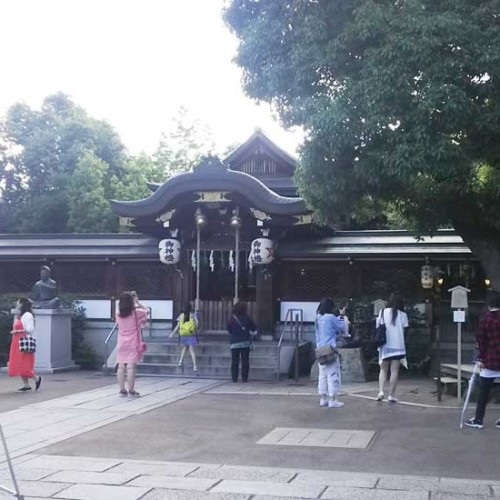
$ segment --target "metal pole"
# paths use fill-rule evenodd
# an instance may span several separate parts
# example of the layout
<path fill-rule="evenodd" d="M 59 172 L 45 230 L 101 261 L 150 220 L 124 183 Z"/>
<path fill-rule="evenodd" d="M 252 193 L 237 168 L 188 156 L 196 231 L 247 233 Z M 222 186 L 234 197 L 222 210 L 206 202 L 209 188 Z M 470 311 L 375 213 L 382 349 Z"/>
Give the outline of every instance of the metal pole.
<path fill-rule="evenodd" d="M 461 326 L 462 326 L 461 322 L 458 322 L 457 325 L 458 334 L 457 345 L 457 376 L 458 380 L 457 385 L 457 398 L 459 403 L 461 403 L 461 348 L 461 335 L 462 337 L 461 330 L 462 330 Z"/>
<path fill-rule="evenodd" d="M 299 316 L 297 313 L 295 316 L 295 339 L 296 343 L 295 348 L 295 381 L 299 381 Z"/>
<path fill-rule="evenodd" d="M 10 494 L 15 495 L 18 500 L 24 500 L 24 496 L 21 495 L 16 478 L 10 456 L 5 438 L 3 431 L 2 425 L 0 423 L 0 436 L 3 446 L 5 453 L 6 458 L 9 468 L 14 487 L 14 491 L 11 490 L 5 487 L 0 486 L 0 491 L 4 491 Z"/>
<path fill-rule="evenodd" d="M 197 226 L 197 236 L 196 259 L 196 292 L 195 307 L 195 311 L 198 312 L 200 308 L 200 263 L 201 241 L 201 230 L 199 226 Z"/>
<path fill-rule="evenodd" d="M 235 280 L 234 301 L 235 305 L 239 300 L 239 250 L 240 244 L 239 231 L 239 227 L 236 227 L 235 230 Z"/>
<path fill-rule="evenodd" d="M 438 371 L 437 376 L 437 398 L 438 402 L 441 402 L 442 398 L 441 374 L 441 357 L 440 334 L 440 329 L 438 324 L 435 328 L 436 336 L 436 354 Z"/>

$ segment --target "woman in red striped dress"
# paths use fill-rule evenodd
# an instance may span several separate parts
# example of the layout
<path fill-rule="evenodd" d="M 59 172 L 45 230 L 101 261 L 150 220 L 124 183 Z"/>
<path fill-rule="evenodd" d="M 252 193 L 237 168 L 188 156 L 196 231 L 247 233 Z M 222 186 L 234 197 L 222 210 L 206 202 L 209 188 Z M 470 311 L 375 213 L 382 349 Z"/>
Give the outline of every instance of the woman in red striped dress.
<path fill-rule="evenodd" d="M 19 299 L 16 305 L 17 312 L 11 333 L 12 337 L 10 349 L 8 368 L 8 373 L 9 377 L 22 377 L 23 385 L 17 392 L 22 392 L 31 391 L 31 387 L 28 380 L 32 378 L 35 383 L 35 390 L 39 389 L 42 380 L 42 376 L 37 376 L 34 371 L 35 353 L 27 353 L 19 351 L 19 340 L 29 335 L 34 336 L 34 318 L 32 310 L 31 301 L 24 297 Z"/>

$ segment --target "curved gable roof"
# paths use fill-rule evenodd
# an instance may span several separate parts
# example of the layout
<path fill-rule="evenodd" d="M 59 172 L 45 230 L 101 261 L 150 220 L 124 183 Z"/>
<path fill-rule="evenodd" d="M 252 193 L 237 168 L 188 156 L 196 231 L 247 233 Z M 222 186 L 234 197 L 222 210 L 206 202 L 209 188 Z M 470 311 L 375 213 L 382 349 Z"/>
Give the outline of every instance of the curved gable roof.
<path fill-rule="evenodd" d="M 236 193 L 246 198 L 254 208 L 276 215 L 298 215 L 311 212 L 307 209 L 304 199 L 297 197 L 293 198 L 281 196 L 271 190 L 259 180 L 249 174 L 231 170 L 216 157 L 207 157 L 191 172 L 178 175 L 168 180 L 159 186 L 152 195 L 144 199 L 130 202 L 111 200 L 111 207 L 114 213 L 120 216 L 134 218 L 155 216 L 163 212 L 178 195 L 200 191 L 228 191 Z"/>

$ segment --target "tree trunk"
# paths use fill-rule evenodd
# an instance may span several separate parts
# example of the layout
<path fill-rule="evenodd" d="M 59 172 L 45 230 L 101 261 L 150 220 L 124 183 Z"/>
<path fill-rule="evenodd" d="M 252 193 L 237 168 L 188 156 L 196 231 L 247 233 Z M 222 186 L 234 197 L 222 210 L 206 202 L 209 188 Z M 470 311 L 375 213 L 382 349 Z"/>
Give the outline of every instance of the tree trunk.
<path fill-rule="evenodd" d="M 479 261 L 486 275 L 491 281 L 491 289 L 500 292 L 500 233 L 493 231 L 486 232 L 482 235 L 476 230 L 468 230 L 462 227 L 457 230 L 467 246 L 468 246 L 474 255 Z"/>

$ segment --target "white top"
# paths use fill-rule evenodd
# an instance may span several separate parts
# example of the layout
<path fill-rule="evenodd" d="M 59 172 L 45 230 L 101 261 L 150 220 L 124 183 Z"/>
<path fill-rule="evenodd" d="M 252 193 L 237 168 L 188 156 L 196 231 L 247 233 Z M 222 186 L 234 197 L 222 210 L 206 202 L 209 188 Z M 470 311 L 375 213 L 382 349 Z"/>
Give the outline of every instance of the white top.
<path fill-rule="evenodd" d="M 33 314 L 29 312 L 25 312 L 20 318 L 24 329 L 29 335 L 34 336 L 35 328 L 34 322 L 34 318 Z"/>
<path fill-rule="evenodd" d="M 379 349 L 379 360 L 382 360 L 388 357 L 406 355 L 406 351 L 404 337 L 404 328 L 409 326 L 407 313 L 399 310 L 394 324 L 392 324 L 392 308 L 385 308 L 380 313 L 376 321 L 376 326 L 378 327 L 382 320 L 382 314 L 386 329 L 387 343 Z"/>
<path fill-rule="evenodd" d="M 500 378 L 500 371 L 498 370 L 493 370 L 485 368 L 480 371 L 480 376 L 486 378 Z"/>

